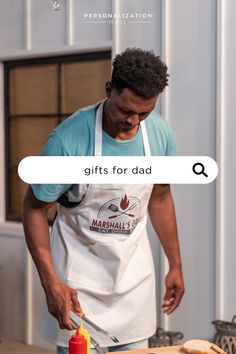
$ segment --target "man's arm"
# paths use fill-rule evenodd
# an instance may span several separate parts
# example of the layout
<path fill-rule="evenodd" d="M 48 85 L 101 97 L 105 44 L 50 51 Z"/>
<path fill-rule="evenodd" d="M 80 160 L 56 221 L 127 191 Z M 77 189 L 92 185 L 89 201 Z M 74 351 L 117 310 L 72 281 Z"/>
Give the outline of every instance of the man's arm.
<path fill-rule="evenodd" d="M 47 212 L 56 202 L 49 203 L 40 201 L 34 197 L 31 187 L 29 187 L 24 200 L 23 209 L 23 222 L 26 240 L 28 247 L 38 271 L 41 282 L 45 292 L 49 312 L 58 319 L 60 328 L 73 329 L 74 327 L 71 323 L 69 317 L 69 312 L 72 308 L 77 312 L 82 312 L 77 296 L 77 291 L 62 283 L 58 277 L 55 271 L 51 255 L 49 229 L 47 219 Z"/>
<path fill-rule="evenodd" d="M 166 276 L 165 280 L 166 292 L 165 290 L 164 301 L 162 306 L 164 309 L 164 313 L 169 314 L 173 312 L 180 304 L 184 291 L 184 283 L 183 279 L 181 259 L 177 230 L 175 211 L 170 186 L 162 184 L 163 185 L 155 185 L 152 192 L 149 203 L 149 213 L 152 224 L 160 240 L 162 246 L 169 262 L 169 271 Z"/>

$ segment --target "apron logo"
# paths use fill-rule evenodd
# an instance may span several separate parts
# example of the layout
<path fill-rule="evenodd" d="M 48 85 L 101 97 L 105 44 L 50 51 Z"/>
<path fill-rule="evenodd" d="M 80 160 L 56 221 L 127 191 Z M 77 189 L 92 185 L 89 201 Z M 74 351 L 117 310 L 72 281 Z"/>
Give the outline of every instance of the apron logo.
<path fill-rule="evenodd" d="M 139 199 L 135 197 L 131 196 L 127 197 L 126 193 L 122 198 L 115 198 L 105 203 L 99 210 L 96 217 L 92 221 L 90 225 L 90 230 L 95 231 L 101 233 L 108 233 L 125 234 L 130 235 L 134 230 L 138 223 L 140 219 L 141 203 Z"/>
<path fill-rule="evenodd" d="M 127 208 L 129 205 L 129 201 L 126 195 L 125 194 L 124 198 L 121 199 L 120 206 L 123 210 Z"/>

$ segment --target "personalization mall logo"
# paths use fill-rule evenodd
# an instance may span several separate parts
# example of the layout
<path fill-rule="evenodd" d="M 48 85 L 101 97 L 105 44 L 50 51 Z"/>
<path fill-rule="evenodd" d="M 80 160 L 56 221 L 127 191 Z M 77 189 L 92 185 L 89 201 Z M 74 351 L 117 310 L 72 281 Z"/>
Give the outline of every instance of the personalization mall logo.
<path fill-rule="evenodd" d="M 93 24 L 124 24 L 122 25 L 131 24 L 150 24 L 154 16 L 154 13 L 142 12 L 144 13 L 115 13 L 103 12 L 100 12 L 96 13 L 84 13 L 84 22 L 88 24 L 88 23 Z"/>
<path fill-rule="evenodd" d="M 141 203 L 139 199 L 133 196 L 124 195 L 123 197 L 119 198 L 115 198 L 110 200 L 101 206 L 95 218 L 92 219 L 90 223 L 90 230 L 101 233 L 125 234 L 130 235 L 134 230 L 140 220 L 141 212 Z"/>

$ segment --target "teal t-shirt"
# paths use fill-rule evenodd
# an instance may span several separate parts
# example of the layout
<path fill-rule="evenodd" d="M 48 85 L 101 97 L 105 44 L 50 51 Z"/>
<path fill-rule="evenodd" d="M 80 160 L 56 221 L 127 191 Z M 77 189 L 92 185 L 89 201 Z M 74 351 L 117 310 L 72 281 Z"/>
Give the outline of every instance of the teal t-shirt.
<path fill-rule="evenodd" d="M 42 152 L 43 156 L 94 156 L 95 132 L 95 111 L 97 104 L 83 108 L 76 112 L 55 128 L 50 134 Z M 168 123 L 162 116 L 152 111 L 145 121 L 151 153 L 154 156 L 170 156 L 175 155 L 175 145 L 172 133 Z M 132 139 L 126 140 L 116 140 L 103 131 L 102 142 L 102 155 L 107 156 L 144 156 L 144 149 L 141 128 Z M 32 187 L 35 197 L 40 200 L 47 202 L 55 201 L 66 191 L 73 186 L 66 184 L 35 184 L 30 186 Z"/>

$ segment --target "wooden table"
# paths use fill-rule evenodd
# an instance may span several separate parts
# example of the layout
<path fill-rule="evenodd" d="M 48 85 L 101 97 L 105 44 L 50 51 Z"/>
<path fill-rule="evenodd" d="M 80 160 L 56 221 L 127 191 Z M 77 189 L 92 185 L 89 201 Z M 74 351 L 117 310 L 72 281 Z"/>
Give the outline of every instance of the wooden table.
<path fill-rule="evenodd" d="M 119 352 L 115 352 L 118 354 L 157 354 L 161 353 L 166 354 L 184 354 L 183 350 L 182 352 L 181 349 L 181 345 L 177 345 L 179 346 L 161 347 L 157 348 L 139 349 L 132 350 Z M 211 354 L 216 354 L 216 351 L 212 350 L 209 350 L 208 353 Z M 219 349 L 220 351 L 220 348 Z M 223 354 L 223 351 L 222 352 Z"/>

